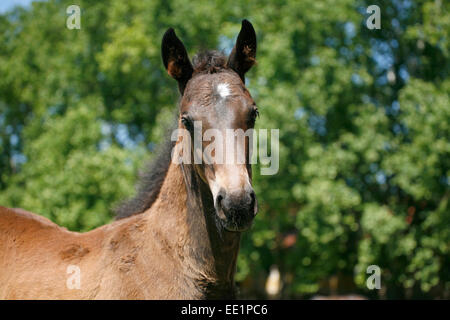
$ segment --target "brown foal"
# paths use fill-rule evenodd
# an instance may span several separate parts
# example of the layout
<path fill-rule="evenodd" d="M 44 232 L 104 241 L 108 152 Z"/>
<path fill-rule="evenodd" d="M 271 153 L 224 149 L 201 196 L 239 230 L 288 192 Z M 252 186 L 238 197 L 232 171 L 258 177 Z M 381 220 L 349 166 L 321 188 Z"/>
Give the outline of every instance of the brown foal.
<path fill-rule="evenodd" d="M 249 228 L 257 210 L 256 198 L 251 185 L 251 168 L 249 162 L 249 142 L 247 138 L 240 147 L 245 153 L 245 163 L 176 163 L 166 156 L 163 169 L 150 176 L 154 179 L 152 188 L 144 188 L 135 199 L 130 201 L 120 209 L 119 220 L 86 233 L 71 232 L 38 215 L 19 209 L 0 208 L 0 298 L 5 299 L 210 299 L 235 298 L 234 277 L 241 233 Z M 228 129 L 253 129 L 257 111 L 255 104 L 244 84 L 244 75 L 255 62 L 256 46 L 256 35 L 251 23 L 244 19 L 235 47 L 228 58 L 214 51 L 199 54 L 190 62 L 183 44 L 171 28 L 165 33 L 162 43 L 163 62 L 170 76 L 177 80 L 181 95 L 178 128 L 193 133 L 195 122 L 202 122 L 202 133 L 211 128 L 223 133 Z M 71 275 L 68 266 L 75 266 L 79 271 L 79 286 L 74 288 L 67 284 Z M 178 147 L 187 142 L 180 135 L 174 144 L 173 155 L 182 155 L 183 149 Z M 189 151 L 193 156 L 198 151 L 192 146 Z M 201 148 L 207 147 L 209 142 L 202 141 Z"/>

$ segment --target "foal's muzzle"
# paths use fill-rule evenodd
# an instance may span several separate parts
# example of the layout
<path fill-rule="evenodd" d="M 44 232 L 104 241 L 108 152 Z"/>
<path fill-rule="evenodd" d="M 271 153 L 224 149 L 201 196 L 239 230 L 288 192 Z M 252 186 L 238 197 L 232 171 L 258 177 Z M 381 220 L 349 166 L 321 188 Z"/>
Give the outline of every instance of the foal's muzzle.
<path fill-rule="evenodd" d="M 225 229 L 230 231 L 240 232 L 249 229 L 252 224 L 253 220 L 257 213 L 257 203 L 255 194 L 252 188 L 248 188 L 235 192 L 229 193 L 222 188 L 216 196 L 215 203 L 215 208 L 220 219 Z"/>

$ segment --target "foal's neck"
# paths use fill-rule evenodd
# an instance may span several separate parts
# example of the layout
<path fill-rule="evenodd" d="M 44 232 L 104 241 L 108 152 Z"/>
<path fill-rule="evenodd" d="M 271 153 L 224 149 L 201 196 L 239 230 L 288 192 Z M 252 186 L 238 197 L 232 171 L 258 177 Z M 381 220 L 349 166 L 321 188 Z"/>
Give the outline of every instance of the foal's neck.
<path fill-rule="evenodd" d="M 193 281 L 195 287 L 199 289 L 204 298 L 234 298 L 234 278 L 237 256 L 239 248 L 240 234 L 223 230 L 216 218 L 212 194 L 208 186 L 196 173 L 192 165 L 176 165 L 171 163 L 169 169 L 157 200 L 150 210 L 149 215 L 155 218 L 149 220 L 149 227 L 158 229 L 174 249 L 172 253 L 176 259 L 180 260 L 181 271 L 188 279 Z"/>

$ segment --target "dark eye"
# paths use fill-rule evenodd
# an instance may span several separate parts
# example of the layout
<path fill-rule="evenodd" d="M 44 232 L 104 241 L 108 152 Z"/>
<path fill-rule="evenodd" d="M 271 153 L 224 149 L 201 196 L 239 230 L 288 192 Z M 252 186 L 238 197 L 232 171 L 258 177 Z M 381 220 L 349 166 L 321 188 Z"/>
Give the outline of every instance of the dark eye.
<path fill-rule="evenodd" d="M 187 115 L 183 115 L 181 118 L 181 122 L 182 122 L 186 129 L 190 130 L 192 127 L 192 122 L 188 116 Z"/>
<path fill-rule="evenodd" d="M 252 110 L 250 114 L 250 118 L 249 120 L 254 123 L 257 117 L 259 117 L 259 112 L 257 107 L 255 105 L 254 108 Z"/>

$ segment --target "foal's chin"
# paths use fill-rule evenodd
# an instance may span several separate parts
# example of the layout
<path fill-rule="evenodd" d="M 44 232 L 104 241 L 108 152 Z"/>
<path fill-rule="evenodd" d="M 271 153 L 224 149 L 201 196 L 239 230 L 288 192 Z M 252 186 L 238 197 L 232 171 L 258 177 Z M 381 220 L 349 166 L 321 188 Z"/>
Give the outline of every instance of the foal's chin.
<path fill-rule="evenodd" d="M 230 232 L 234 232 L 239 233 L 247 231 L 251 228 L 252 224 L 251 222 L 249 225 L 243 226 L 238 226 L 234 225 L 224 226 L 224 230 Z"/>
<path fill-rule="evenodd" d="M 226 218 L 225 219 L 220 217 L 220 215 L 218 215 L 218 219 L 223 230 L 230 232 L 235 232 L 239 233 L 247 231 L 252 227 L 253 223 L 253 219 L 242 221 L 237 222 L 238 219 Z"/>

